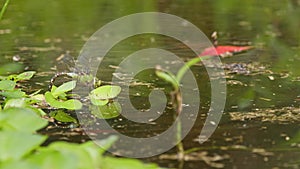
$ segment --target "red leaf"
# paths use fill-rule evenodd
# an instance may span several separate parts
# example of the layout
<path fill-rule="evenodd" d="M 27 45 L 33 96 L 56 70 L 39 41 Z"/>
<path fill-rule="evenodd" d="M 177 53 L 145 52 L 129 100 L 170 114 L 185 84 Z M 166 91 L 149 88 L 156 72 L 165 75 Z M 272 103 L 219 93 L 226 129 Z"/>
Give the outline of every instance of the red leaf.
<path fill-rule="evenodd" d="M 199 55 L 202 56 L 212 56 L 225 55 L 232 54 L 245 51 L 250 49 L 254 47 L 250 46 L 217 46 L 215 47 L 211 47 L 204 49 L 204 51 Z"/>

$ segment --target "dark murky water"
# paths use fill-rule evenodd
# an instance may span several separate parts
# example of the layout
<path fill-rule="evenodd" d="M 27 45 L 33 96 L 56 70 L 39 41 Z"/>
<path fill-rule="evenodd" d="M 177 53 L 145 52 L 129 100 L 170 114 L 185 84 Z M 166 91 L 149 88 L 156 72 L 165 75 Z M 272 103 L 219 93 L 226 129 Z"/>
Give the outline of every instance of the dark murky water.
<path fill-rule="evenodd" d="M 172 154 L 176 153 L 175 149 L 169 151 L 162 155 L 147 159 L 166 167 L 185 168 L 300 168 L 300 132 L 299 127 L 300 115 L 300 70 L 298 66 L 300 59 L 300 22 L 300 2 L 296 0 L 284 1 L 249 1 L 243 2 L 235 0 L 221 1 L 157 1 L 91 1 L 85 2 L 77 0 L 73 1 L 40 1 L 34 0 L 22 1 L 12 1 L 4 18 L 0 25 L 0 54 L 1 60 L 0 74 L 7 72 L 16 72 L 26 70 L 34 70 L 39 71 L 32 84 L 27 85 L 29 90 L 34 90 L 40 88 L 47 90 L 49 80 L 55 72 L 56 58 L 67 50 L 76 57 L 87 38 L 102 26 L 109 22 L 122 16 L 138 12 L 155 11 L 173 14 L 188 20 L 197 26 L 209 37 L 214 30 L 219 32 L 219 45 L 253 45 L 257 47 L 253 50 L 232 57 L 222 59 L 226 69 L 227 83 L 227 99 L 225 111 L 217 130 L 207 142 L 200 144 L 196 141 L 204 122 L 210 103 L 210 85 L 204 65 L 193 66 L 192 70 L 197 78 L 201 95 L 201 102 L 199 114 L 194 127 L 183 141 L 185 149 L 200 148 L 182 163 L 172 159 Z M 137 36 L 124 40 L 110 51 L 98 73 L 99 78 L 107 81 L 111 79 L 114 68 L 109 67 L 131 53 L 140 49 L 158 46 L 173 52 L 185 60 L 195 57 L 192 52 L 176 41 L 170 38 L 150 34 Z M 78 132 L 70 132 L 70 129 L 52 129 L 47 132 L 51 134 L 49 141 L 58 139 L 79 142 L 89 139 Z M 111 120 L 112 125 L 121 126 L 119 130 L 130 135 L 141 136 L 145 134 L 145 130 L 149 131 L 148 127 L 130 124 L 127 120 Z M 149 88 L 145 85 L 139 85 L 131 88 L 133 104 L 142 109 L 147 109 L 147 98 L 143 93 L 149 92 Z M 155 123 L 159 125 L 153 128 L 156 132 L 164 131 L 173 121 L 173 114 L 171 110 L 166 110 L 166 115 Z M 147 73 L 140 73 L 139 81 L 155 86 Z M 151 38 L 155 38 L 155 43 L 151 42 Z"/>

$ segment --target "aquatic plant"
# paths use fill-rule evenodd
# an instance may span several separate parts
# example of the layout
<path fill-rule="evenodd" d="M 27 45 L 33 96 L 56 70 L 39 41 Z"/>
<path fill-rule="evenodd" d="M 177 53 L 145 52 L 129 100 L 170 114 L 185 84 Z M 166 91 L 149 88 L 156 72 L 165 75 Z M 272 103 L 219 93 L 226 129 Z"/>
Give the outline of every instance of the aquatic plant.
<path fill-rule="evenodd" d="M 21 168 L 25 169 L 40 168 L 74 169 L 95 168 L 109 169 L 112 168 L 128 168 L 153 169 L 160 168 L 155 164 L 145 164 L 135 159 L 119 158 L 103 155 L 104 153 L 118 138 L 113 135 L 99 142 L 101 148 L 90 141 L 82 144 L 78 144 L 59 141 L 60 142 L 54 142 L 47 146 L 41 146 L 46 141 L 47 136 L 38 134 L 37 131 L 47 126 L 49 121 L 41 117 L 46 115 L 41 108 L 45 97 L 48 101 L 52 109 L 59 107 L 60 108 L 73 109 L 75 105 L 65 103 L 70 100 L 60 102 L 55 99 L 68 99 L 67 92 L 73 89 L 76 85 L 75 81 L 67 82 L 58 87 L 53 86 L 52 90 L 44 95 L 38 94 L 39 91 L 31 94 L 27 94 L 23 91 L 21 82 L 30 79 L 35 73 L 33 70 L 16 75 L 0 76 L 0 94 L 3 98 L 0 102 L 0 169 Z M 64 122 L 75 122 L 77 120 L 68 115 L 61 109 L 50 112 L 49 115 L 57 120 Z M 118 92 L 112 92 L 107 95 L 109 99 L 118 95 Z M 98 94 L 101 95 L 106 92 L 101 89 Z M 49 94 L 52 99 L 49 100 Z M 104 89 L 109 89 L 109 86 Z"/>

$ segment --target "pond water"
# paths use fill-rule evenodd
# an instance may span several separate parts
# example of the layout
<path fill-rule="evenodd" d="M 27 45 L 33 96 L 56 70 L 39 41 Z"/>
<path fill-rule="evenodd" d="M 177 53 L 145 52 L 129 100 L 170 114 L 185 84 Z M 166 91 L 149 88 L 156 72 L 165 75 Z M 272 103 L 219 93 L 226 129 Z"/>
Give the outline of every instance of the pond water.
<path fill-rule="evenodd" d="M 221 59 L 225 67 L 227 82 L 227 97 L 226 106 L 220 124 L 212 136 L 204 144 L 199 144 L 197 139 L 206 117 L 210 103 L 210 83 L 204 66 L 200 64 L 191 68 L 197 80 L 201 96 L 200 110 L 194 126 L 187 136 L 183 140 L 184 149 L 196 148 L 196 151 L 188 155 L 184 161 L 178 161 L 173 155 L 177 153 L 175 148 L 163 154 L 142 160 L 158 163 L 162 167 L 182 168 L 187 169 L 196 168 L 300 168 L 300 124 L 300 71 L 299 67 L 300 55 L 300 1 L 295 0 L 285 1 L 247 1 L 229 0 L 225 1 L 193 0 L 181 1 L 177 0 L 155 1 L 119 1 L 92 0 L 87 2 L 78 0 L 43 1 L 33 0 L 11 2 L 7 12 L 0 24 L 0 74 L 12 73 L 27 70 L 34 70 L 38 72 L 30 84 L 26 84 L 28 91 L 34 91 L 41 88 L 46 91 L 51 77 L 58 71 L 66 68 L 57 66 L 56 58 L 68 51 L 76 57 L 87 39 L 102 26 L 115 19 L 132 13 L 153 11 L 169 13 L 183 18 L 193 23 L 209 37 L 214 31 L 218 31 L 218 44 L 223 45 L 252 45 L 256 47 L 252 50 L 230 57 Z M 137 50 L 152 47 L 158 47 L 166 49 L 178 55 L 185 61 L 196 56 L 185 46 L 169 37 L 148 34 L 135 36 L 125 40 L 111 49 L 98 71 L 98 76 L 101 80 L 108 81 L 112 78 L 114 69 L 122 59 Z M 174 110 L 166 109 L 163 117 L 155 121 L 156 125 L 149 131 L 149 126 L 134 124 L 123 118 L 116 118 L 109 122 L 121 132 L 128 135 L 138 137 L 164 131 L 173 123 Z M 132 86 L 130 91 L 133 104 L 140 109 L 145 109 L 149 108 L 147 93 L 156 86 L 155 79 L 149 78 L 152 72 L 148 71 L 139 74 L 136 78 L 140 85 Z M 54 127 L 41 132 L 50 136 L 47 143 L 57 140 L 66 140 L 74 142 L 82 142 L 89 139 L 86 135 L 82 135 L 80 129 L 67 129 Z M 164 83 L 159 86 L 168 88 L 168 84 Z M 108 135 L 114 133 L 107 130 Z"/>

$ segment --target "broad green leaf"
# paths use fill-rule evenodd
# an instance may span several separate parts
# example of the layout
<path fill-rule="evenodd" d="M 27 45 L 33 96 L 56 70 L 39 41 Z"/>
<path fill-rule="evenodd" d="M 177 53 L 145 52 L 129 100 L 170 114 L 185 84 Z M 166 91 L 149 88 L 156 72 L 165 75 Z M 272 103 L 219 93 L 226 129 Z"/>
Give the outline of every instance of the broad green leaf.
<path fill-rule="evenodd" d="M 52 85 L 51 89 L 51 93 L 52 93 L 58 88 L 54 85 Z"/>
<path fill-rule="evenodd" d="M 24 98 L 19 98 L 21 99 L 9 99 L 6 103 L 4 107 L 4 109 L 6 109 L 12 107 L 17 107 L 22 108 L 23 106 L 23 108 L 27 106 L 27 105 Z"/>
<path fill-rule="evenodd" d="M 45 94 L 45 99 L 47 103 L 51 106 L 55 108 L 63 108 L 71 110 L 81 109 L 82 107 L 82 103 L 80 101 L 73 99 L 68 100 L 66 101 L 62 101 L 56 100 L 52 94 L 53 93 L 47 92 Z"/>
<path fill-rule="evenodd" d="M 30 156 L 26 159 L 26 161 L 37 166 L 39 166 L 39 169 L 79 169 L 78 164 L 81 159 L 79 159 L 75 153 L 67 153 L 61 152 L 61 151 L 46 147 L 47 148 L 39 148 L 37 152 L 37 153 L 34 154 Z M 74 151 L 78 148 L 74 147 Z"/>
<path fill-rule="evenodd" d="M 110 101 L 107 99 L 103 100 L 97 99 L 93 97 L 90 98 L 93 105 L 100 106 L 105 105 Z"/>
<path fill-rule="evenodd" d="M 13 90 L 15 87 L 16 86 L 16 82 L 9 80 L 4 80 L 0 81 L 0 90 Z"/>
<path fill-rule="evenodd" d="M 12 98 L 21 98 L 26 96 L 25 92 L 21 91 L 21 89 L 17 89 L 13 90 L 0 92 L 0 96 L 1 95 L 9 99 Z"/>
<path fill-rule="evenodd" d="M 114 118 L 120 115 L 121 111 L 121 105 L 117 102 L 112 102 L 114 103 L 110 103 L 102 106 L 92 106 L 90 107 L 91 113 L 95 115 L 97 118 L 104 119 L 109 119 Z"/>
<path fill-rule="evenodd" d="M 34 71 L 26 71 L 28 72 L 24 72 L 16 76 L 17 81 L 27 80 L 31 79 L 36 72 Z"/>
<path fill-rule="evenodd" d="M 74 161 L 72 162 L 76 161 L 76 168 L 88 169 L 99 168 L 97 165 L 101 159 L 100 153 L 98 153 L 98 158 L 95 160 L 93 160 L 92 156 L 90 156 L 89 152 L 84 149 L 86 148 L 79 144 L 70 143 L 59 141 L 61 142 L 55 142 L 49 145 L 49 150 L 54 150 L 67 157 L 68 157 Z M 90 144 L 89 147 L 95 149 L 96 151 L 98 147 L 94 145 Z"/>
<path fill-rule="evenodd" d="M 109 85 L 104 85 L 106 86 L 101 86 L 95 89 L 90 92 L 90 97 L 97 99 L 103 100 L 107 99 L 111 99 L 117 97 L 117 96 L 121 91 L 121 87 L 117 86 Z"/>
<path fill-rule="evenodd" d="M 38 167 L 38 166 L 27 161 L 25 161 L 22 159 L 18 160 L 13 160 L 2 162 L 1 167 L 1 169 L 40 169 L 40 167 Z"/>
<path fill-rule="evenodd" d="M 77 123 L 77 120 L 73 117 L 68 114 L 62 110 L 55 110 L 57 111 L 52 111 L 49 113 L 49 117 L 50 116 L 57 120 L 61 122 L 70 122 Z"/>
<path fill-rule="evenodd" d="M 9 131 L 1 131 L 0 134 L 0 161 L 11 160 L 17 160 L 23 157 L 28 154 L 35 149 L 46 140 L 46 136 L 34 135 L 31 133 L 22 132 L 18 131 L 13 132 Z"/>
<path fill-rule="evenodd" d="M 37 113 L 31 109 L 27 108 L 9 108 L 2 111 L 0 115 L 2 123 L 0 124 L 0 128 L 7 130 L 21 131 L 28 132 L 34 132 L 44 127 L 48 124 L 47 120 L 43 119 L 37 115 Z"/>
<path fill-rule="evenodd" d="M 53 96 L 56 97 L 57 97 L 62 94 L 72 90 L 76 87 L 76 81 L 70 81 L 68 82 L 67 82 L 56 88 L 52 93 Z"/>

